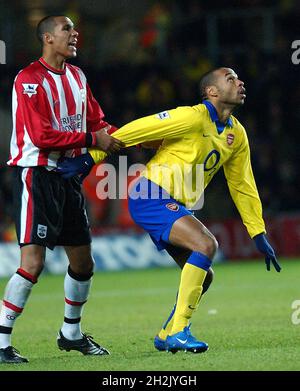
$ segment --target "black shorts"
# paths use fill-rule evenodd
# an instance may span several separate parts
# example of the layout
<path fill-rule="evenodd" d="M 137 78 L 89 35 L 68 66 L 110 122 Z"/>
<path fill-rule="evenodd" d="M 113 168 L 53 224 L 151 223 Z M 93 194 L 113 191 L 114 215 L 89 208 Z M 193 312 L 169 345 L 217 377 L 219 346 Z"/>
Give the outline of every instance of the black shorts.
<path fill-rule="evenodd" d="M 90 228 L 85 208 L 85 203 L 84 198 L 81 192 L 81 185 L 76 177 L 65 181 L 59 174 L 48 170 L 43 167 L 31 167 L 27 168 L 19 167 L 13 167 L 14 175 L 13 187 L 14 209 L 14 216 L 16 227 L 16 232 L 20 246 L 27 244 L 35 244 L 47 247 L 52 250 L 56 245 L 71 246 L 78 246 L 90 244 L 91 242 Z"/>

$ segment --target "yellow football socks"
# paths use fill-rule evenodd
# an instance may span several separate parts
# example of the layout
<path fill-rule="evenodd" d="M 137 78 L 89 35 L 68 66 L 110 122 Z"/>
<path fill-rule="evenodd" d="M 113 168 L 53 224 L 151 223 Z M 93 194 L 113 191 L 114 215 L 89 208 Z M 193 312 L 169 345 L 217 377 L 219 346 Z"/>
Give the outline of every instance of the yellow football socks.
<path fill-rule="evenodd" d="M 177 295 L 175 304 L 167 320 L 158 334 L 159 338 L 165 340 L 167 336 L 182 331 L 188 324 L 193 313 L 197 308 L 202 294 L 204 281 L 208 270 L 212 263 L 208 257 L 198 252 L 193 252 L 187 261 L 181 272 L 181 279 L 179 289 Z"/>
<path fill-rule="evenodd" d="M 173 325 L 170 334 L 174 334 L 183 330 L 189 323 L 189 321 L 193 313 L 196 309 L 200 300 L 201 295 L 203 288 L 203 284 L 207 271 L 191 264 L 186 263 L 182 270 L 176 309 L 174 314 Z"/>
<path fill-rule="evenodd" d="M 196 310 L 200 300 L 203 288 L 203 284 L 208 270 L 212 262 L 206 255 L 198 252 L 193 252 L 182 269 L 177 301 L 176 308 L 173 317 L 173 324 L 170 332 L 169 330 L 170 324 L 168 330 L 170 335 L 180 332 L 188 325 L 194 311 Z"/>

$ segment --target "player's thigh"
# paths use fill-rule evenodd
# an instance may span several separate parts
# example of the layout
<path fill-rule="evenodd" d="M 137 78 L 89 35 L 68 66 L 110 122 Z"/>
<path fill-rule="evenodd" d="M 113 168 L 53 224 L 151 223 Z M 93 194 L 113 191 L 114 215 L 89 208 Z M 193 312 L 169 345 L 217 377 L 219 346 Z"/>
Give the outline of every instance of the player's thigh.
<path fill-rule="evenodd" d="M 218 246 L 217 241 L 213 234 L 196 218 L 192 215 L 186 215 L 176 220 L 172 226 L 169 236 L 169 242 L 174 245 L 193 251 L 201 252 L 211 258 L 213 257 Z"/>

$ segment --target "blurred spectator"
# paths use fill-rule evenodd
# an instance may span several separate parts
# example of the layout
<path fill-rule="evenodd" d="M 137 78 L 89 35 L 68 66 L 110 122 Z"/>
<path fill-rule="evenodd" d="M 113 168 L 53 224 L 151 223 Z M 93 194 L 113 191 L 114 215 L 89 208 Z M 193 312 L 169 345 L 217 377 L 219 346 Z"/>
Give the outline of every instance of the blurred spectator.
<path fill-rule="evenodd" d="M 148 73 L 144 80 L 138 85 L 136 97 L 137 98 L 137 102 L 142 109 L 149 108 L 154 112 L 163 110 L 168 107 L 172 107 L 175 95 L 173 84 L 168 80 L 164 77 L 161 77 L 158 73 L 153 70 Z"/>
<path fill-rule="evenodd" d="M 167 44 L 169 29 L 171 21 L 169 12 L 165 5 L 160 2 L 156 2 L 156 3 L 152 5 L 145 15 L 142 21 L 141 34 L 140 40 L 141 44 L 144 49 L 155 49 L 150 51 L 160 59 L 164 59 L 167 52 Z"/>

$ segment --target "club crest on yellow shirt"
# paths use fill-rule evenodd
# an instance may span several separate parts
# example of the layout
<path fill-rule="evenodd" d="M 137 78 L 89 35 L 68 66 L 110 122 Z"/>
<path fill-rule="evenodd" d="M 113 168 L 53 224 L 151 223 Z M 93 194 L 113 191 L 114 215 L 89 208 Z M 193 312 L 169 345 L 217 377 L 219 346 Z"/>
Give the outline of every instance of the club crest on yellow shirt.
<path fill-rule="evenodd" d="M 227 143 L 229 146 L 233 144 L 234 140 L 234 137 L 236 137 L 232 134 L 228 134 L 227 137 Z"/>

